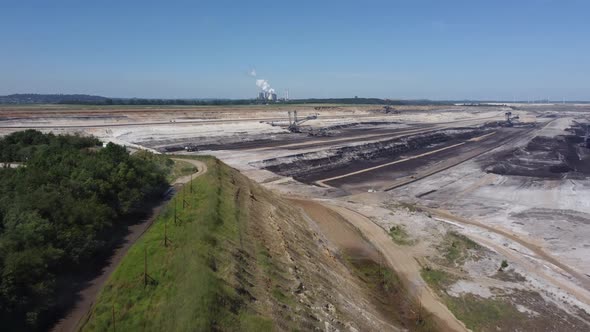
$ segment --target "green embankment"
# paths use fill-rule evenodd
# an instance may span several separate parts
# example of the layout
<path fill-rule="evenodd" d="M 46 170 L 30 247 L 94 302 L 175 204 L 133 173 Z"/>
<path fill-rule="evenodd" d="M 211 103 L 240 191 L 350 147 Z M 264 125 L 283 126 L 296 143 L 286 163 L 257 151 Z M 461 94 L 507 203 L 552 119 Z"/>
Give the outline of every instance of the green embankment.
<path fill-rule="evenodd" d="M 188 175 L 197 171 L 196 167 L 188 162 L 175 160 L 171 170 L 168 176 L 167 177 L 168 182 L 172 182 L 176 179 L 183 176 Z"/>
<path fill-rule="evenodd" d="M 189 183 L 176 194 L 151 227 L 131 249 L 105 285 L 88 317 L 81 324 L 81 331 L 108 331 L 112 330 L 123 331 L 153 330 L 158 331 L 269 330 L 273 328 L 272 320 L 258 315 L 247 306 L 247 294 L 239 294 L 232 282 L 238 262 L 232 247 L 239 243 L 243 225 L 240 219 L 247 218 L 248 209 L 241 208 L 240 187 L 234 176 L 234 170 L 212 158 L 202 158 L 208 164 L 208 172 L 192 181 L 192 194 Z M 148 284 L 144 285 L 145 260 L 147 264 Z M 165 233 L 169 241 L 165 247 Z M 177 219 L 175 224 L 175 207 Z"/>

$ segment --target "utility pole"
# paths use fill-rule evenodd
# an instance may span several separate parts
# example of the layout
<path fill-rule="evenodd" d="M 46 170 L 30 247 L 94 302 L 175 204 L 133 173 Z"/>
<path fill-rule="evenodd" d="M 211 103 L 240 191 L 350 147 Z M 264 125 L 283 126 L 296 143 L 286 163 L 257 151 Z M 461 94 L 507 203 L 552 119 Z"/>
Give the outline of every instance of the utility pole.
<path fill-rule="evenodd" d="M 144 289 L 147 285 L 148 280 L 147 267 L 147 247 L 144 247 Z"/>
<path fill-rule="evenodd" d="M 381 271 L 381 257 L 379 257 L 379 262 L 377 264 L 379 267 L 379 277 L 380 281 L 384 281 L 382 280 L 383 278 L 383 273 Z"/>
<path fill-rule="evenodd" d="M 177 199 L 175 198 L 173 199 L 174 209 L 174 224 L 176 225 L 178 224 L 177 209 L 177 205 L 176 203 Z"/>
<path fill-rule="evenodd" d="M 381 284 L 383 289 L 386 289 L 385 276 L 384 264 L 383 257 L 384 256 L 380 255 L 379 262 L 379 276 Z"/>
<path fill-rule="evenodd" d="M 112 308 L 112 316 L 113 332 L 117 331 L 116 330 L 116 323 L 115 308 L 113 303 Z"/>
<path fill-rule="evenodd" d="M 150 276 L 149 276 L 148 272 L 148 268 L 147 261 L 148 263 L 147 254 L 147 244 L 144 248 L 144 271 L 143 275 L 144 279 L 144 288 L 147 287 L 147 286 L 150 281 L 154 284 L 157 284 L 156 280 Z"/>
<path fill-rule="evenodd" d="M 182 203 L 183 211 L 185 207 L 187 206 L 191 207 L 190 206 L 189 202 L 185 200 L 185 191 L 186 191 L 184 186 L 183 185 L 182 192 Z"/>
<path fill-rule="evenodd" d="M 167 247 L 168 245 L 167 230 L 167 222 L 165 222 L 165 226 L 164 239 L 164 246 Z"/>

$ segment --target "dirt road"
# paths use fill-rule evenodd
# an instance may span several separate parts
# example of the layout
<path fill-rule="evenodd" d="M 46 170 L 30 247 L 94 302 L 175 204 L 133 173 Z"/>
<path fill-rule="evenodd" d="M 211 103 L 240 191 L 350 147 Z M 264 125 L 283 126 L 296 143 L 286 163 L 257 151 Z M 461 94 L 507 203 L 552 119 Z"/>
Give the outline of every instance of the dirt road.
<path fill-rule="evenodd" d="M 199 176 L 207 172 L 207 165 L 204 163 L 200 161 L 192 159 L 176 158 L 170 158 L 173 160 L 178 161 L 187 162 L 191 164 L 197 168 L 197 172 L 196 172 L 192 174 L 180 177 L 173 181 L 172 185 L 184 184 L 189 182 L 190 180 Z"/>
<path fill-rule="evenodd" d="M 348 225 L 342 225 L 343 221 L 347 222 L 360 232 L 385 258 L 389 266 L 396 271 L 407 287 L 415 296 L 419 298 L 422 305 L 428 312 L 432 313 L 444 331 L 468 331 L 464 324 L 458 320 L 438 298 L 432 293 L 423 280 L 420 274 L 421 267 L 413 256 L 403 247 L 396 245 L 384 230 L 363 215 L 343 207 L 307 200 L 303 204 L 299 204 L 311 218 L 323 218 L 322 223 L 330 225 L 322 230 L 335 233 L 330 237 L 341 237 L 338 244 L 350 246 L 355 239 L 347 229 Z M 336 226 L 340 224 L 341 230 Z"/>
<path fill-rule="evenodd" d="M 564 271 L 569 274 L 579 282 L 586 290 L 590 289 L 590 277 L 578 271 L 563 263 L 555 257 L 549 254 L 540 246 L 529 240 L 496 226 L 492 226 L 472 220 L 454 215 L 445 210 L 421 207 L 420 208 L 432 214 L 459 224 L 474 226 L 504 237 L 519 244 L 534 253 L 537 258 Z M 542 271 L 541 266 L 532 264 L 524 259 L 521 255 L 517 255 L 512 251 L 496 243 L 487 240 L 482 237 L 478 237 L 477 240 L 482 242 L 516 261 L 533 273 L 541 276 L 545 279 L 562 288 L 567 290 L 578 298 L 582 302 L 590 305 L 590 298 L 587 292 L 583 293 L 576 289 L 553 278 Z"/>
<path fill-rule="evenodd" d="M 120 247 L 115 250 L 108 263 L 96 277 L 86 283 L 86 287 L 77 293 L 77 301 L 67 314 L 55 324 L 51 331 L 58 332 L 66 332 L 75 331 L 79 323 L 86 315 L 91 308 L 97 296 L 110 275 L 114 271 L 129 249 L 149 228 L 169 199 L 167 198 L 151 210 L 148 218 L 137 224 L 132 225 L 127 228 L 129 232 L 125 237 Z M 188 162 L 197 167 L 198 171 L 192 175 L 193 179 L 205 173 L 207 170 L 206 164 L 198 160 L 173 158 L 173 160 L 178 160 Z M 186 183 L 191 180 L 191 175 L 177 178 L 172 185 L 180 185 Z"/>

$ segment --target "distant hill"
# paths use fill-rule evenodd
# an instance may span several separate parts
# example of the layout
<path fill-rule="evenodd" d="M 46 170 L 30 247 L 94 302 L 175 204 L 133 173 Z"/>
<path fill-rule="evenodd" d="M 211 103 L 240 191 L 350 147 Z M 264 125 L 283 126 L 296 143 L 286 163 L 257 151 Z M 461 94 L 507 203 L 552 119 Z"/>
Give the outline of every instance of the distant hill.
<path fill-rule="evenodd" d="M 93 103 L 99 104 L 104 103 L 109 98 L 99 96 L 80 94 L 11 94 L 13 95 L 0 96 L 0 104 L 50 104 L 73 103 L 82 103 L 86 104 Z"/>

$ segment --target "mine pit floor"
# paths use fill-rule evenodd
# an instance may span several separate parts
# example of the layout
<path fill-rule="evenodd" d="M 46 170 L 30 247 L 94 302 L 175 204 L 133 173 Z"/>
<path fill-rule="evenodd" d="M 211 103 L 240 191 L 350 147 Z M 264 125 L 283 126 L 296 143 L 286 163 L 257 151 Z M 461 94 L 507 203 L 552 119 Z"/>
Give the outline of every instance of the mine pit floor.
<path fill-rule="evenodd" d="M 380 190 L 392 189 L 400 185 L 409 183 L 453 166 L 507 143 L 514 138 L 532 129 L 502 128 L 490 136 L 488 132 L 477 139 L 462 140 L 454 139 L 441 144 L 436 144 L 423 149 L 416 150 L 409 154 L 390 159 L 382 158 L 377 160 L 357 161 L 344 167 L 330 170 L 313 176 L 296 178 L 303 182 L 313 184 L 322 184 L 335 187 L 339 187 L 354 193 L 371 189 Z"/>

